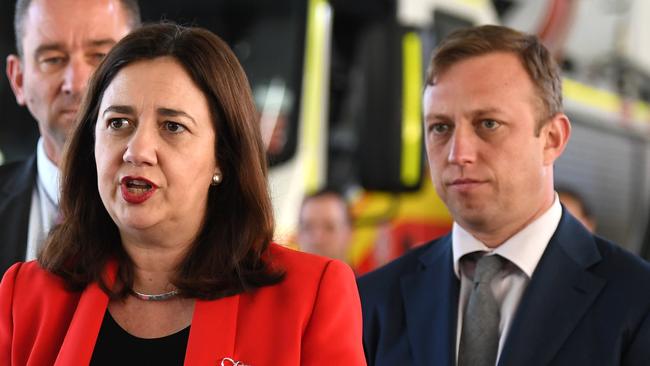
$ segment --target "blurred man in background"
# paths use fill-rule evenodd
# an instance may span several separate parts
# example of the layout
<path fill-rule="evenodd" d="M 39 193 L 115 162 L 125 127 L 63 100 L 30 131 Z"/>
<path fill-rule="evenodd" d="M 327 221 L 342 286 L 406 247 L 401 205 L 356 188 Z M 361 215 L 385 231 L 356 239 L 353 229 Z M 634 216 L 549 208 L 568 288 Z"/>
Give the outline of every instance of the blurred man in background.
<path fill-rule="evenodd" d="M 26 161 L 0 166 L 0 274 L 16 261 L 34 259 L 39 247 L 58 217 L 58 166 L 67 137 L 73 129 L 77 111 L 92 73 L 112 46 L 140 23 L 140 11 L 136 0 L 17 0 L 15 8 L 14 23 L 17 53 L 7 56 L 6 73 L 18 104 L 27 107 L 37 123 L 41 135 L 34 154 Z"/>
<path fill-rule="evenodd" d="M 297 238 L 299 247 L 303 251 L 341 260 L 347 262 L 347 255 L 351 240 L 352 232 L 352 221 L 349 206 L 343 195 L 335 189 L 323 189 L 304 198 L 300 212 L 298 234 Z"/>

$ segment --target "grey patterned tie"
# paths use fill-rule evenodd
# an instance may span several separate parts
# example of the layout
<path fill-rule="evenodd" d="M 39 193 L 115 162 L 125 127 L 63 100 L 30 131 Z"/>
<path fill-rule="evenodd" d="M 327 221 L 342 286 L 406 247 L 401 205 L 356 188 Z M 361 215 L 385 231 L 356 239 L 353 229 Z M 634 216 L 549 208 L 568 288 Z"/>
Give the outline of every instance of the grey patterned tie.
<path fill-rule="evenodd" d="M 495 298 L 490 284 L 495 275 L 499 272 L 503 264 L 503 259 L 497 255 L 484 255 L 477 262 L 473 282 L 473 288 L 467 304 L 462 324 L 462 330 L 459 348 L 458 366 L 495 366 L 499 341 L 500 308 Z"/>

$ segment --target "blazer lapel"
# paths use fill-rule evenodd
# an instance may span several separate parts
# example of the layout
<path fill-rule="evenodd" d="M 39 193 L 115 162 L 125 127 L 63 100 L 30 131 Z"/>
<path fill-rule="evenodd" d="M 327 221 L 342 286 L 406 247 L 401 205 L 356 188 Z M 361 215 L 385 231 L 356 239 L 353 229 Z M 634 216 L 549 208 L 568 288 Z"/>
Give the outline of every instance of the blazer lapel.
<path fill-rule="evenodd" d="M 235 342 L 237 327 L 237 319 L 240 295 L 231 296 L 211 301 L 197 300 L 195 306 L 190 332 L 184 365 L 220 365 L 222 359 L 227 357 L 236 360 L 235 349 Z"/>
<path fill-rule="evenodd" d="M 92 283 L 83 291 L 55 363 L 55 366 L 72 365 L 89 365 L 94 350 L 97 338 L 109 301 L 108 295 L 99 287 L 97 283 Z M 116 263 L 112 262 L 107 265 L 106 276 L 107 274 L 107 285 L 110 286 L 114 283 L 116 271 Z"/>
<path fill-rule="evenodd" d="M 459 291 L 459 282 L 453 271 L 451 239 L 447 236 L 434 245 L 425 254 L 420 257 L 420 267 L 413 273 L 403 276 L 401 280 L 402 294 L 404 302 L 408 338 L 413 354 L 415 365 L 454 365 L 457 315 L 457 302 Z"/>
<path fill-rule="evenodd" d="M 197 300 L 195 306 L 184 365 L 219 365 L 223 358 L 228 357 L 236 360 L 235 349 L 236 327 L 240 294 L 212 301 Z M 93 353 L 96 341 L 109 301 L 108 296 L 101 290 L 97 284 L 93 282 L 82 294 L 54 366 L 89 364 Z M 115 280 L 116 264 L 112 261 L 107 268 L 107 285 L 111 287 Z"/>
<path fill-rule="evenodd" d="M 601 257 L 590 234 L 576 222 L 574 218 L 564 213 L 557 229 L 538 265 L 518 307 L 500 357 L 499 366 L 514 365 L 548 365 L 581 318 L 603 288 L 606 282 L 603 278 L 598 277 L 589 272 L 588 268 L 600 261 Z"/>
<path fill-rule="evenodd" d="M 34 154 L 29 160 L 21 164 L 12 176 L 8 177 L 2 177 L 3 182 L 0 182 L 0 221 L 5 229 L 0 230 L 0 276 L 10 266 L 14 263 L 25 259 L 28 237 L 29 213 L 30 215 L 32 193 L 36 180 L 36 157 Z"/>

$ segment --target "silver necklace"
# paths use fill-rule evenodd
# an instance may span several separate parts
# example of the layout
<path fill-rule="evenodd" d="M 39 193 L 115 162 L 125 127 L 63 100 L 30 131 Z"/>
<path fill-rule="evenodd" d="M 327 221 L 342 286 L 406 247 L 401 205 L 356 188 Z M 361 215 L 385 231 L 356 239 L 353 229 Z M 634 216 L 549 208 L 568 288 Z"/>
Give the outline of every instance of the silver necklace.
<path fill-rule="evenodd" d="M 131 291 L 133 296 L 134 296 L 139 299 L 145 301 L 162 301 L 170 299 L 178 295 L 180 291 L 176 290 L 175 290 L 159 294 L 146 294 L 138 292 L 132 289 Z"/>

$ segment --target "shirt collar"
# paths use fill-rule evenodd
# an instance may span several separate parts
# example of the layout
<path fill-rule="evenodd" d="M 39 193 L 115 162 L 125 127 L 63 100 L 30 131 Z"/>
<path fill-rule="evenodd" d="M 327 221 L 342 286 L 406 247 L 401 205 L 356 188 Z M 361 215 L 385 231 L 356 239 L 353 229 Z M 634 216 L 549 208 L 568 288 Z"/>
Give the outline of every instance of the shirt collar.
<path fill-rule="evenodd" d="M 43 145 L 43 140 L 41 136 L 38 141 L 36 150 L 37 154 L 37 169 L 39 182 L 43 187 L 49 199 L 58 207 L 59 201 L 59 170 L 55 164 L 47 157 Z"/>
<path fill-rule="evenodd" d="M 514 264 L 530 278 L 543 254 L 548 243 L 556 230 L 562 215 L 562 209 L 557 194 L 555 194 L 554 201 L 550 208 L 534 221 L 496 248 L 489 248 L 455 222 L 452 228 L 452 245 L 454 272 L 460 280 L 460 258 L 467 254 L 478 251 L 485 251 L 500 255 Z"/>

